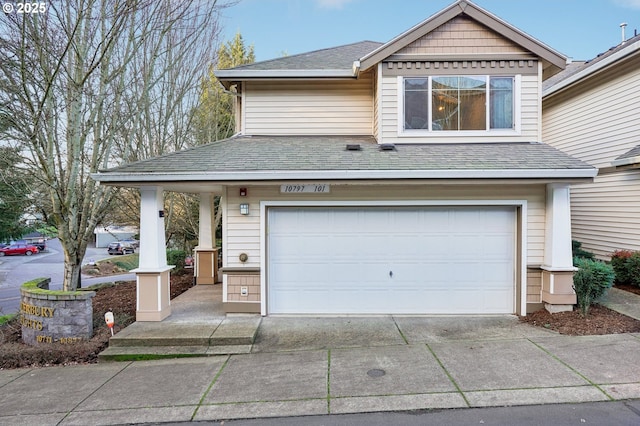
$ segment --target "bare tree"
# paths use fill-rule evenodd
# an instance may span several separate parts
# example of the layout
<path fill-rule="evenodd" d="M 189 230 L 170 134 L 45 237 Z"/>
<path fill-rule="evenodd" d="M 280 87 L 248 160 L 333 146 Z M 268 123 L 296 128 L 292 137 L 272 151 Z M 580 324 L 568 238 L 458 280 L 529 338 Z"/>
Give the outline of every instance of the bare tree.
<path fill-rule="evenodd" d="M 19 14 L 1 14 L 0 19 L 0 102 L 13 122 L 3 134 L 5 140 L 24 149 L 25 158 L 47 189 L 52 205 L 52 218 L 57 226 L 65 257 L 63 289 L 74 290 L 79 286 L 81 263 L 95 227 L 104 218 L 115 189 L 98 185 L 89 176 L 100 169 L 178 149 L 184 142 L 185 129 L 189 121 L 190 98 L 199 98 L 187 89 L 190 78 L 198 81 L 200 75 L 195 60 L 185 65 L 184 61 L 203 56 L 208 60 L 217 34 L 217 18 L 221 5 L 215 1 L 182 0 L 62 0 L 48 3 L 45 13 Z"/>

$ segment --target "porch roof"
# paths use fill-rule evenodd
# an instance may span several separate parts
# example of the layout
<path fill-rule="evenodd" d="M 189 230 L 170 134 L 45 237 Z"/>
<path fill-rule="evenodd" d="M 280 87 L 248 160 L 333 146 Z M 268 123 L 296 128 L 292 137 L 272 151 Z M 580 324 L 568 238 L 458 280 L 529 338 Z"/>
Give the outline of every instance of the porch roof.
<path fill-rule="evenodd" d="M 593 178 L 597 173 L 597 169 L 548 145 L 536 142 L 443 144 L 395 144 L 385 151 L 372 136 L 240 136 L 101 171 L 92 177 L 98 181 L 109 184 L 191 181 L 254 181 L 300 179 L 389 179 L 510 178 L 560 179 Z M 359 150 L 349 150 L 346 145 L 359 145 Z"/>

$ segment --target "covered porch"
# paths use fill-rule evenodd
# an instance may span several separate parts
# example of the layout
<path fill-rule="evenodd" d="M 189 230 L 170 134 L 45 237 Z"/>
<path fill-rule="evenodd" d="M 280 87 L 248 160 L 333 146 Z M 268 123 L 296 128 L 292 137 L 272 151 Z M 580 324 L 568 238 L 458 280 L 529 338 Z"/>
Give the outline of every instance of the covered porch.
<path fill-rule="evenodd" d="M 161 322 L 145 321 L 137 321 L 119 332 L 109 340 L 109 348 L 100 354 L 100 359 L 105 360 L 139 359 L 146 357 L 208 356 L 226 354 L 250 353 L 261 321 L 260 315 L 244 314 L 225 314 L 222 304 L 222 284 L 213 285 L 196 285 L 174 299 L 171 305 L 171 315 Z"/>

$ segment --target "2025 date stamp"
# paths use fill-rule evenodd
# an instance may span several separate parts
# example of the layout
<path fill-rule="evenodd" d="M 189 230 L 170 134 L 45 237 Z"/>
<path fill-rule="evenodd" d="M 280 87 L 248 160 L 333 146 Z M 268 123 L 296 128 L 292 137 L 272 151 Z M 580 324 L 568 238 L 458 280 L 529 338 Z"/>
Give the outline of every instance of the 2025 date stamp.
<path fill-rule="evenodd" d="M 10 14 L 14 13 L 19 14 L 42 14 L 46 13 L 47 9 L 47 2 L 1 2 L 2 11 L 6 14 Z"/>

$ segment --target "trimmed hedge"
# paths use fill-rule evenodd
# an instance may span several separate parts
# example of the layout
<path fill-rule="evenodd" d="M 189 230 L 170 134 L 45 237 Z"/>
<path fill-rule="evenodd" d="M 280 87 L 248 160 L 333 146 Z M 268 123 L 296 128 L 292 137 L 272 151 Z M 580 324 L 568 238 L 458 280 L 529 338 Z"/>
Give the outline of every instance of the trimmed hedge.
<path fill-rule="evenodd" d="M 615 276 L 613 267 L 609 264 L 599 261 L 582 258 L 574 258 L 574 265 L 579 269 L 574 273 L 573 280 L 573 286 L 577 296 L 578 306 L 584 316 L 586 316 L 592 303 L 604 294 L 606 290 L 612 286 Z"/>

